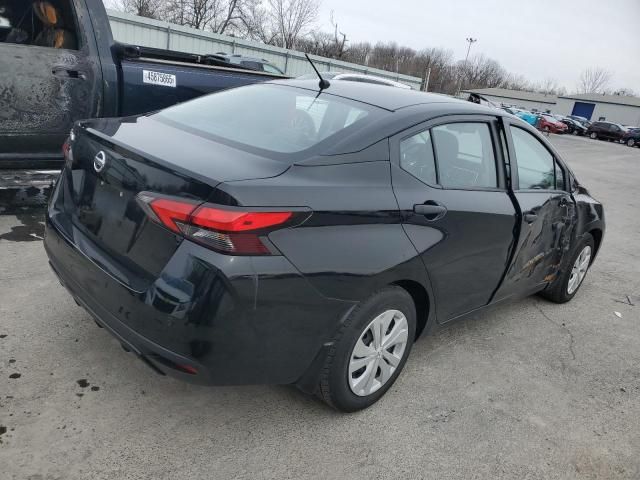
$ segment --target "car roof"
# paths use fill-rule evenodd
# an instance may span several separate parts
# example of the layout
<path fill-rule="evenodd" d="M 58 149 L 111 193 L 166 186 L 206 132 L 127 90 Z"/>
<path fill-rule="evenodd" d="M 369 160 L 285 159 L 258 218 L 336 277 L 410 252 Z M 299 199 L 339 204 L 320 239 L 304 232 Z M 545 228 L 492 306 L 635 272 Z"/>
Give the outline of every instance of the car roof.
<path fill-rule="evenodd" d="M 469 107 L 470 113 L 481 113 L 499 115 L 502 111 L 498 109 L 493 109 L 441 94 L 429 93 L 408 89 L 394 88 L 384 85 L 379 85 L 362 82 L 334 81 L 324 92 L 382 108 L 389 111 L 395 111 L 413 105 L 443 104 L 462 105 Z M 318 79 L 308 80 L 292 79 L 294 80 L 276 80 L 269 83 L 286 85 L 318 92 Z"/>

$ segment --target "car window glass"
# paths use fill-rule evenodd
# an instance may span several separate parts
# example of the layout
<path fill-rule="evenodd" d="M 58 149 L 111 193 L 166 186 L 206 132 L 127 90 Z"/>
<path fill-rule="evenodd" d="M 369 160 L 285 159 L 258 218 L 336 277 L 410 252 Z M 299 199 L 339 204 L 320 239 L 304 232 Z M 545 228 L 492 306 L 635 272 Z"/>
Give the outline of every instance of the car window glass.
<path fill-rule="evenodd" d="M 35 46 L 58 49 L 78 49 L 77 38 L 75 30 L 75 19 L 70 0 L 61 0 L 55 3 L 49 2 L 34 2 L 28 1 L 0 2 L 0 42 Z"/>
<path fill-rule="evenodd" d="M 453 123 L 432 128 L 432 133 L 438 166 L 439 182 L 443 187 L 454 188 L 497 188 L 496 166 L 491 136 L 488 124 L 484 123 Z"/>
<path fill-rule="evenodd" d="M 556 190 L 564 190 L 565 188 L 565 184 L 564 173 L 562 169 L 556 161 L 555 164 L 555 186 Z"/>
<path fill-rule="evenodd" d="M 400 164 L 402 168 L 415 177 L 428 184 L 434 185 L 437 183 L 436 168 L 431 139 L 429 131 L 424 131 L 400 141 Z"/>
<path fill-rule="evenodd" d="M 269 73 L 273 73 L 281 75 L 282 73 L 280 70 L 273 66 L 265 63 L 265 64 L 262 65 L 264 70 L 265 71 Z"/>
<path fill-rule="evenodd" d="M 362 103 L 331 95 L 319 95 L 315 92 L 287 86 L 262 83 L 244 87 L 240 89 L 230 89 L 173 106 L 154 114 L 152 118 L 168 121 L 179 128 L 213 137 L 217 141 L 230 142 L 239 149 L 245 146 L 278 153 L 293 153 L 307 149 L 335 135 L 341 135 L 343 130 L 360 128 L 386 114 L 384 110 Z M 256 105 L 262 106 L 256 110 Z"/>
<path fill-rule="evenodd" d="M 518 168 L 519 189 L 555 189 L 554 160 L 550 152 L 530 133 L 516 127 L 510 127 Z"/>
<path fill-rule="evenodd" d="M 263 70 L 263 64 L 253 61 L 242 61 L 239 63 L 243 66 L 251 69 L 260 71 Z"/>

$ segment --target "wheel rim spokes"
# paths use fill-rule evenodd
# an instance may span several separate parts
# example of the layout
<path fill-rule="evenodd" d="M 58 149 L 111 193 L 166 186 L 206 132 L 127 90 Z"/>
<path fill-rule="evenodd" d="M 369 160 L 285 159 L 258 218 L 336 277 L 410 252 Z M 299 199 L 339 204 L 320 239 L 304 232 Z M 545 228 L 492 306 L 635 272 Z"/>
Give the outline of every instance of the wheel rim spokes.
<path fill-rule="evenodd" d="M 584 279 L 589 268 L 591 257 L 591 246 L 585 246 L 578 256 L 572 268 L 567 288 L 567 293 L 571 295 L 576 291 Z"/>
<path fill-rule="evenodd" d="M 388 382 L 398 367 L 403 357 L 408 338 L 408 324 L 405 315 L 397 310 L 387 310 L 373 319 L 361 334 L 351 353 L 348 370 L 348 378 L 350 387 L 353 393 L 359 396 L 364 396 L 372 394 Z"/>

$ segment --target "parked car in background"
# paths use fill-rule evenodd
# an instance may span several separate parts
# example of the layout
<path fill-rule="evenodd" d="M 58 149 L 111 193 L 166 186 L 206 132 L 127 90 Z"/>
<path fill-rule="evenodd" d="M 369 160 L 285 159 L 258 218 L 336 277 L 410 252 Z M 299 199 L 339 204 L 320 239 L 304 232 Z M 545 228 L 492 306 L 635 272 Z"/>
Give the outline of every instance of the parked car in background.
<path fill-rule="evenodd" d="M 587 131 L 587 127 L 586 127 L 581 123 L 568 117 L 563 117 L 559 121 L 567 126 L 567 133 L 575 135 L 579 135 L 581 136 L 585 135 Z"/>
<path fill-rule="evenodd" d="M 582 124 L 583 125 L 588 128 L 591 124 L 592 122 L 586 118 L 581 116 L 572 115 L 568 115 L 567 118 L 569 118 Z"/>
<path fill-rule="evenodd" d="M 530 112 L 514 107 L 507 107 L 503 106 L 501 109 L 523 120 L 529 124 L 535 127 L 538 120 L 538 116 Z"/>
<path fill-rule="evenodd" d="M 628 146 L 631 147 L 637 146 L 640 147 L 640 128 L 630 128 L 623 136 L 621 140 L 624 143 Z"/>
<path fill-rule="evenodd" d="M 316 80 L 282 80 L 226 90 L 149 114 L 125 118 L 87 120 L 76 124 L 69 139 L 65 166 L 51 195 L 43 240 L 52 268 L 76 301 L 127 348 L 159 371 L 199 384 L 294 384 L 340 410 L 355 411 L 373 404 L 395 383 L 419 334 L 501 302 L 537 293 L 558 304 L 574 298 L 599 249 L 605 228 L 603 207 L 576 178 L 555 149 L 538 131 L 501 111 L 432 94 L 338 80 L 322 91 Z M 315 116 L 296 125 L 296 116 Z"/>
<path fill-rule="evenodd" d="M 379 85 L 388 86 L 405 89 L 413 89 L 410 86 L 396 81 L 372 75 L 368 75 L 352 73 L 333 72 L 325 71 L 320 73 L 321 77 L 327 80 L 342 80 L 356 82 L 367 83 Z M 315 79 L 318 77 L 314 72 L 297 77 L 298 79 L 303 80 Z"/>
<path fill-rule="evenodd" d="M 567 129 L 567 125 L 561 122 L 551 115 L 549 114 L 543 114 L 538 117 L 538 122 L 535 127 L 544 132 L 551 133 L 561 134 L 566 133 Z"/>
<path fill-rule="evenodd" d="M 621 125 L 610 122 L 602 121 L 592 122 L 592 124 L 587 130 L 587 135 L 592 139 L 600 139 L 614 141 L 621 141 L 628 131 L 628 130 L 621 126 Z"/>
<path fill-rule="evenodd" d="M 282 70 L 267 60 L 255 57 L 245 56 L 238 54 L 230 54 L 223 52 L 219 52 L 214 55 L 210 55 L 209 58 L 214 56 L 225 60 L 231 64 L 240 66 L 252 70 L 266 72 L 266 73 L 284 76 L 285 74 Z"/>

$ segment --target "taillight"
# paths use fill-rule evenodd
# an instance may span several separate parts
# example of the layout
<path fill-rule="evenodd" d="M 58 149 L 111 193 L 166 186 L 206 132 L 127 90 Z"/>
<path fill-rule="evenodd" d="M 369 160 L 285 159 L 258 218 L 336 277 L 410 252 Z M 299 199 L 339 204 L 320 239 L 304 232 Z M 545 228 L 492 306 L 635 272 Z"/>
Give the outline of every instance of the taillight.
<path fill-rule="evenodd" d="M 233 208 L 187 200 L 167 197 L 148 192 L 142 192 L 137 195 L 138 201 L 149 217 L 174 232 L 222 253 L 237 255 L 269 255 L 273 254 L 263 240 L 268 233 L 276 229 L 301 223 L 310 215 L 306 212 L 280 211 L 263 211 L 256 209 Z"/>
<path fill-rule="evenodd" d="M 72 142 L 70 138 L 67 138 L 63 144 L 62 149 L 65 165 L 70 168 L 72 167 L 73 163 L 73 159 Z"/>

